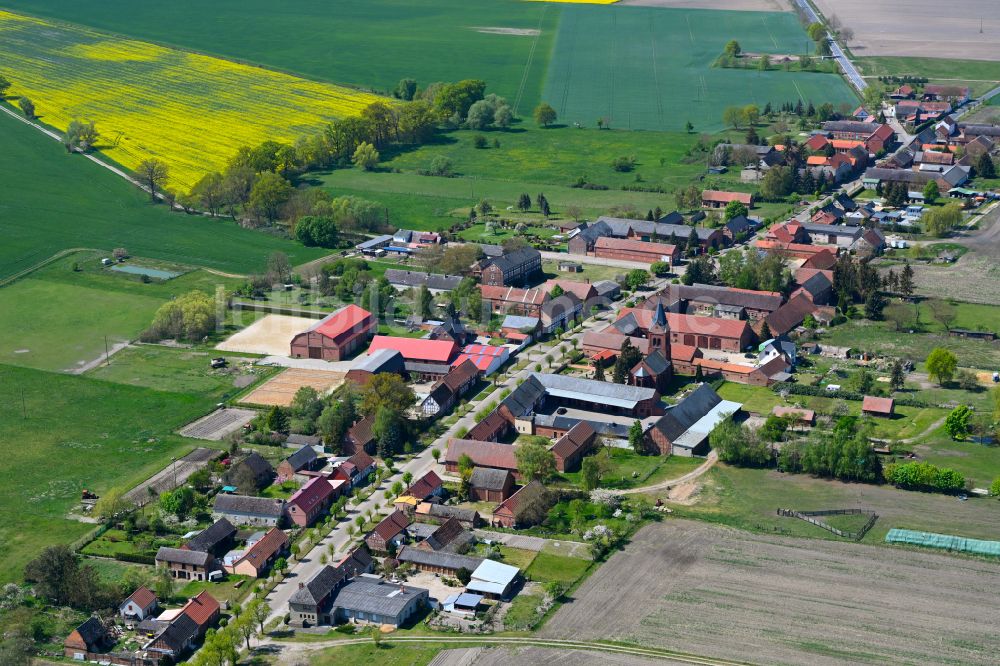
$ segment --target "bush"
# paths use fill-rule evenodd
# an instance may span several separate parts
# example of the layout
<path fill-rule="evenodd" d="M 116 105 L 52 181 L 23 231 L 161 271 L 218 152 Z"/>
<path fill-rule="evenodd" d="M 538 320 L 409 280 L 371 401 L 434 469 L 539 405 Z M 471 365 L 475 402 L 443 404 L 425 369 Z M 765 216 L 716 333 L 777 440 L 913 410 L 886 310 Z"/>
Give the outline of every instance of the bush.
<path fill-rule="evenodd" d="M 620 156 L 612 161 L 611 165 L 614 170 L 620 172 L 630 172 L 636 167 L 636 157 Z"/>
<path fill-rule="evenodd" d="M 962 490 L 965 486 L 965 477 L 951 468 L 939 468 L 927 462 L 910 462 L 908 463 L 893 463 L 886 466 L 884 472 L 885 480 L 897 487 L 904 489 L 947 493 Z"/>

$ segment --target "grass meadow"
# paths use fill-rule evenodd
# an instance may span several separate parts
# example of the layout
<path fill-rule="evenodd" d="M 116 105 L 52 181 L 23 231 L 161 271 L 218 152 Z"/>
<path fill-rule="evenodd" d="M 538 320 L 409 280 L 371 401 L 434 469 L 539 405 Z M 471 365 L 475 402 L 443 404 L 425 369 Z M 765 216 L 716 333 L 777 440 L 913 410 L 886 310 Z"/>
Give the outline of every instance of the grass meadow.
<path fill-rule="evenodd" d="M 5 516 L 0 528 L 0 582 L 18 579 L 24 564 L 46 545 L 72 542 L 94 526 L 67 518 L 67 513 L 79 500 L 82 488 L 102 493 L 113 487 L 134 485 L 166 464 L 172 455 L 181 455 L 195 446 L 205 444 L 174 435 L 171 431 L 208 411 L 214 403 L 212 395 L 158 391 L 96 380 L 87 377 L 62 375 L 0 364 L 0 448 L 5 455 L 0 477 L 0 515 Z"/>
<path fill-rule="evenodd" d="M 975 95 L 984 93 L 995 87 L 1000 80 L 1000 62 L 995 61 L 908 57 L 881 56 L 855 58 L 855 63 L 865 76 L 906 75 L 927 77 L 930 81 L 969 86 Z"/>
<path fill-rule="evenodd" d="M 325 255 L 325 251 L 238 227 L 235 223 L 170 212 L 163 205 L 150 205 L 148 196 L 119 178 L 78 155 L 68 155 L 59 144 L 5 114 L 0 114 L 0 134 L 4 138 L 0 158 L 0 216 L 3 220 L 3 241 L 0 245 L 0 279 L 30 267 L 69 247 L 97 248 L 109 252 L 116 247 L 125 247 L 134 255 L 240 273 L 263 270 L 267 256 L 273 251 L 284 251 L 296 265 Z"/>
<path fill-rule="evenodd" d="M 63 131 L 73 119 L 94 119 L 102 136 L 96 147 L 120 164 L 134 170 L 144 159 L 159 158 L 170 167 L 168 187 L 185 193 L 208 171 L 221 170 L 241 146 L 257 144 L 266 139 L 289 142 L 320 130 L 333 118 L 356 115 L 379 96 L 339 86 L 303 79 L 275 71 L 123 38 L 88 29 L 0 11 L 0 59 L 13 84 L 8 95 L 29 97 L 35 102 L 41 121 Z"/>

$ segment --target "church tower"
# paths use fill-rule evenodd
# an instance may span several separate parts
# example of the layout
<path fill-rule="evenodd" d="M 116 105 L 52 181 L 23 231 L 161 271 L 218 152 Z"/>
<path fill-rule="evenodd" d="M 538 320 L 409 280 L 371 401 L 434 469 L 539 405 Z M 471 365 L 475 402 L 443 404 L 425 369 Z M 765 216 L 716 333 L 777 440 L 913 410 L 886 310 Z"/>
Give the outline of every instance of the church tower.
<path fill-rule="evenodd" d="M 647 336 L 649 343 L 649 347 L 648 352 L 659 351 L 668 362 L 671 358 L 671 353 L 670 330 L 663 306 L 662 299 L 657 304 Z"/>

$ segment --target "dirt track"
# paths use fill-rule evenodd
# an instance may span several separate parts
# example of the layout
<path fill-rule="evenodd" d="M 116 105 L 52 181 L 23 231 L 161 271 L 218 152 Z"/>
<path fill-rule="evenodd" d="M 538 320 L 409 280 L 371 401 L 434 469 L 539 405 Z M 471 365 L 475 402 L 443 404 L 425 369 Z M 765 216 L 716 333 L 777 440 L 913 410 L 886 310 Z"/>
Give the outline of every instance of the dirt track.
<path fill-rule="evenodd" d="M 994 593 L 1000 583 L 1000 566 L 994 563 L 925 552 L 848 543 L 759 535 L 703 523 L 671 520 L 643 528 L 625 551 L 617 553 L 583 584 L 547 624 L 541 635 L 581 640 L 608 639 L 669 648 L 718 658 L 741 659 L 760 664 L 927 663 L 994 664 L 1000 645 L 995 619 L 1000 611 L 1000 598 Z"/>
<path fill-rule="evenodd" d="M 540 647 L 496 648 L 485 648 L 475 647 L 446 650 L 439 653 L 429 666 L 533 666 L 540 664 L 567 666 L 666 666 L 679 663 L 671 660 L 647 659 L 631 656 L 588 652 L 580 650 L 561 650 Z"/>
<path fill-rule="evenodd" d="M 789 3 L 785 0 L 621 0 L 616 4 L 626 6 L 641 6 L 671 8 L 723 10 L 750 11 L 790 11 Z"/>

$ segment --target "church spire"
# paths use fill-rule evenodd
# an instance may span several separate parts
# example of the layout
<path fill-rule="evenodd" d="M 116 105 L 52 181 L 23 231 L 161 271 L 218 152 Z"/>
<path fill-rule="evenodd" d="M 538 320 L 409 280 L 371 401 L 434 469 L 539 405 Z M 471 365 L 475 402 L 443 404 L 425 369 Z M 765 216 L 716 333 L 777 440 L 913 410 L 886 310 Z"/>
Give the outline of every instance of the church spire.
<path fill-rule="evenodd" d="M 665 328 L 667 324 L 665 313 L 663 306 L 662 300 L 658 300 L 653 319 L 653 325 L 661 328 Z"/>

